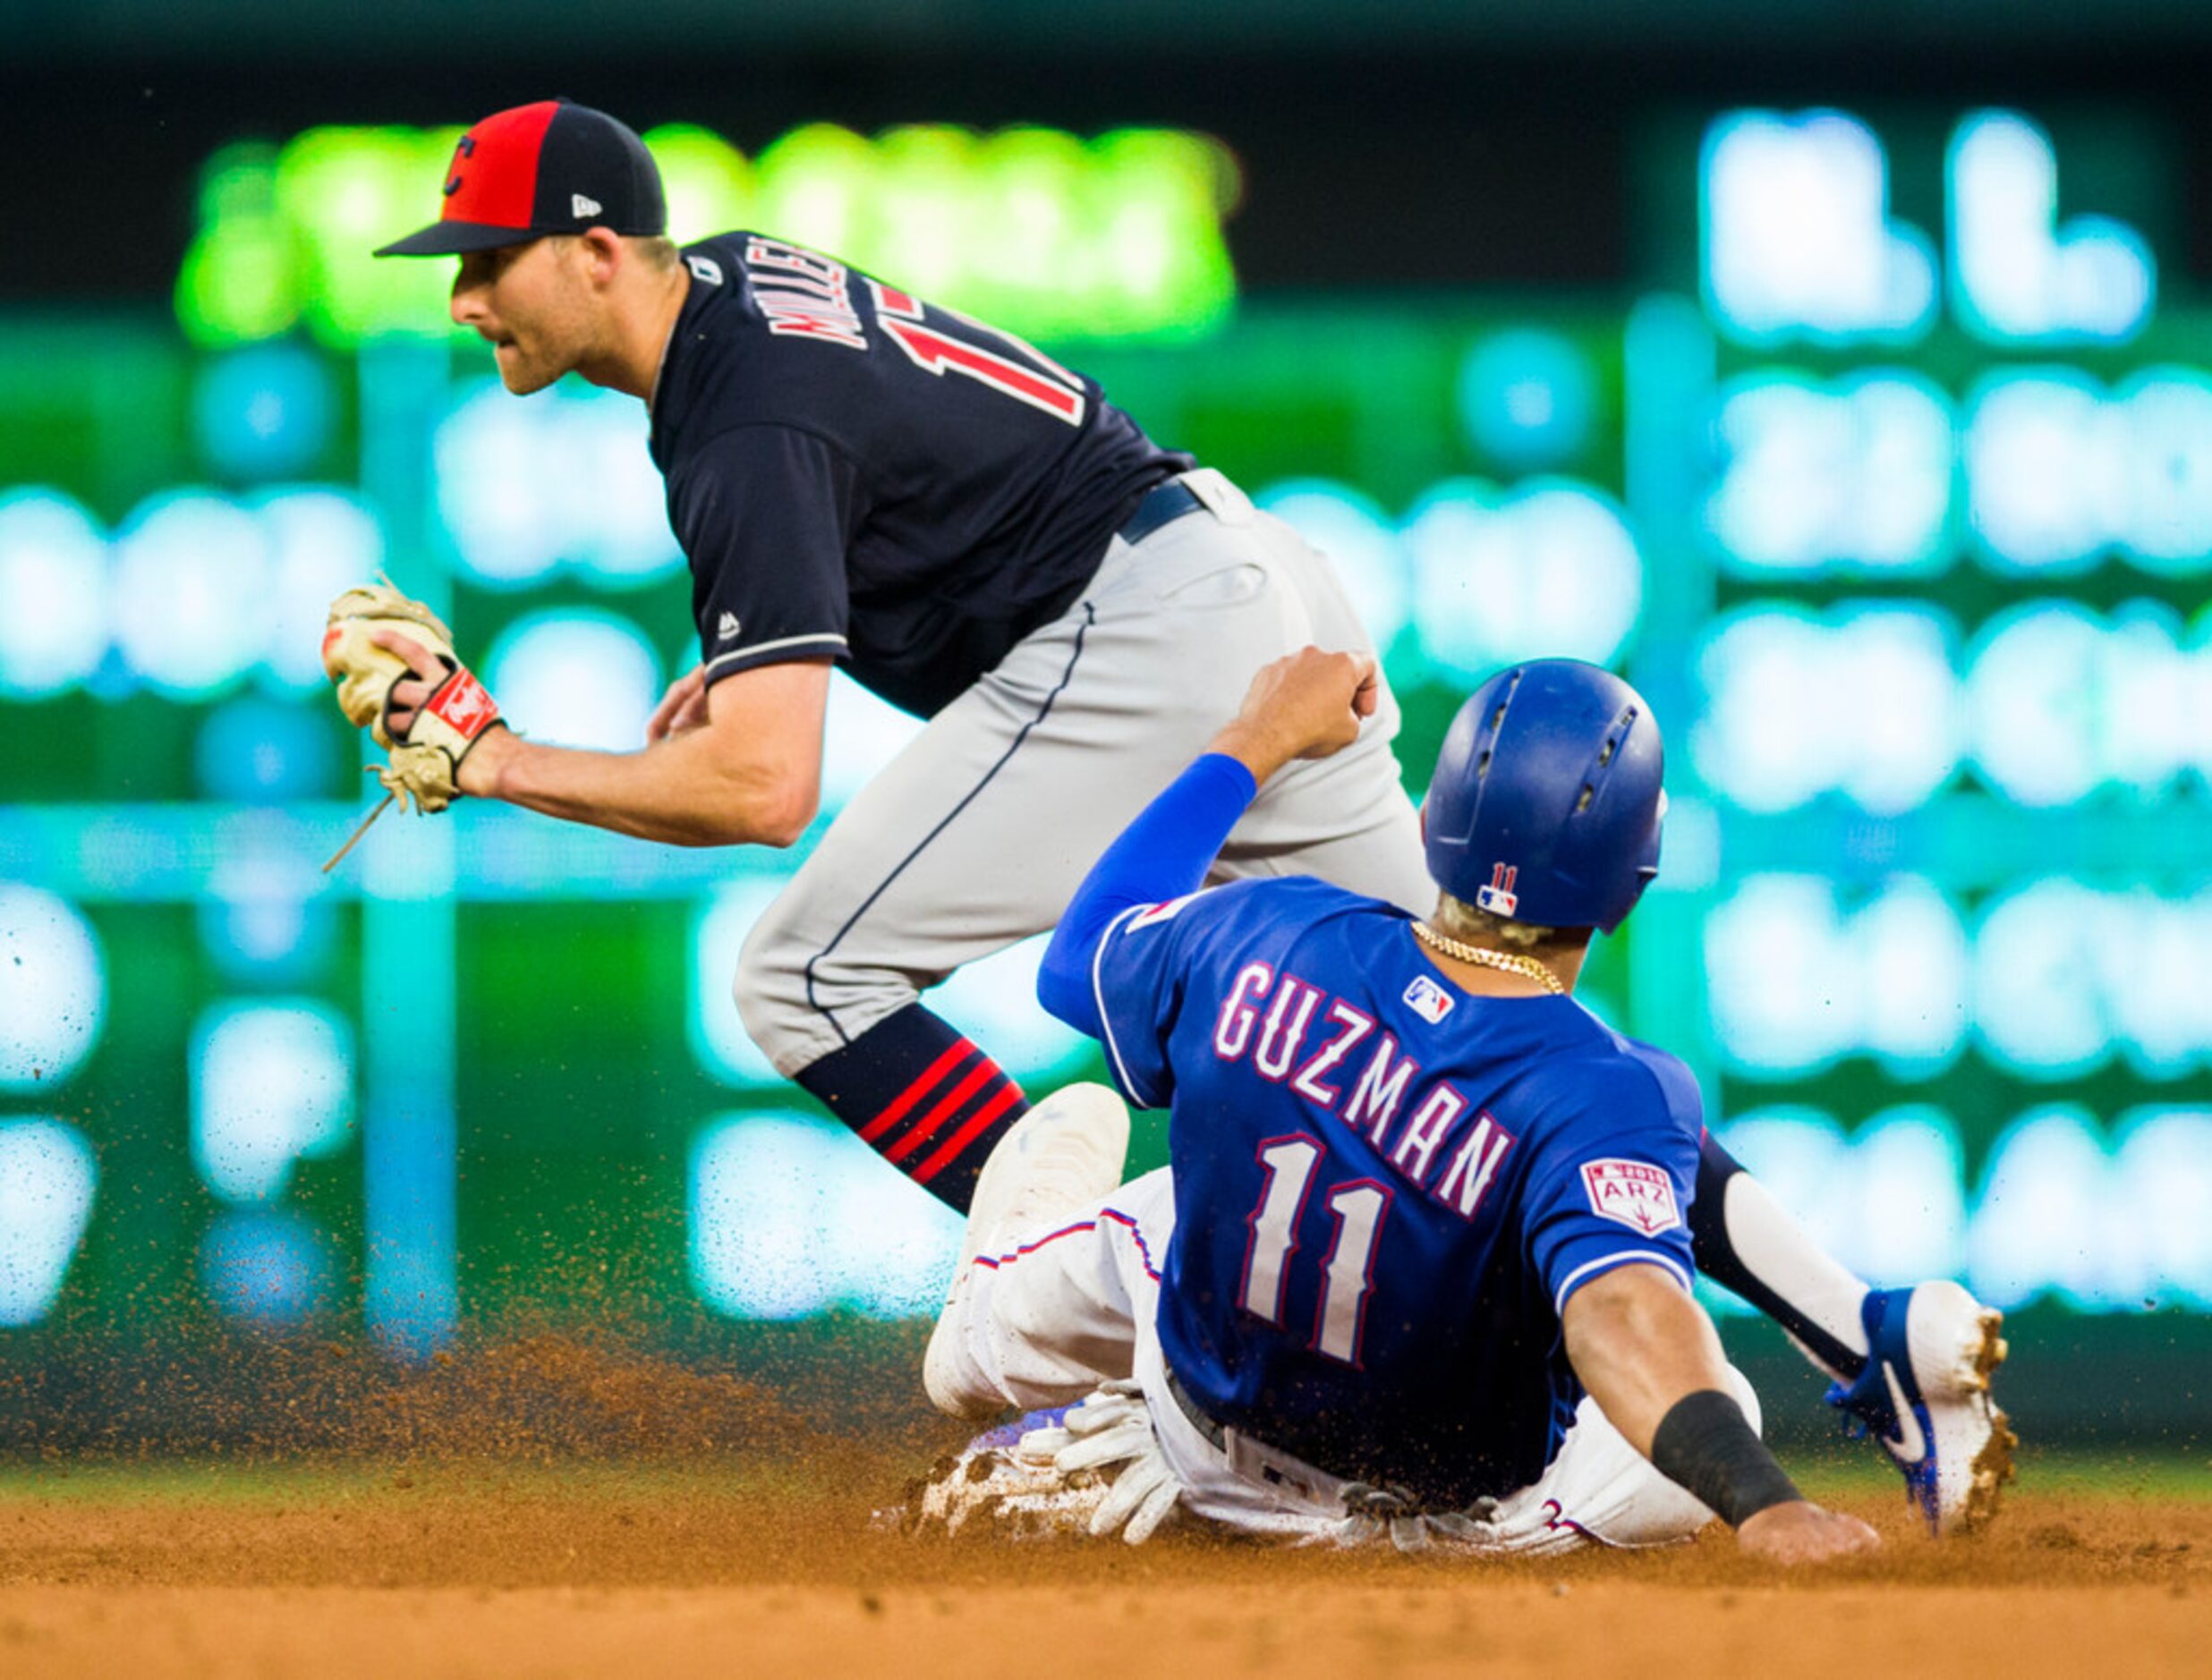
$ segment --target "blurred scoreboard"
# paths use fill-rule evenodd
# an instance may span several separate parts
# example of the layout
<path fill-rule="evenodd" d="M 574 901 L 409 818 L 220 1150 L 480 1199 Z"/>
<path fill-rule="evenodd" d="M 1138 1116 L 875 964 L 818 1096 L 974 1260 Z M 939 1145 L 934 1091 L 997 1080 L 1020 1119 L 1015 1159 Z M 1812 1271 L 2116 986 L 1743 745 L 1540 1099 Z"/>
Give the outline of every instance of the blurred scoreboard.
<path fill-rule="evenodd" d="M 750 224 L 821 244 L 1064 351 L 1163 441 L 1223 468 L 1337 558 L 1408 701 L 1401 755 L 1417 786 L 1458 697 L 1500 661 L 1562 652 L 1613 664 L 1651 695 L 1670 739 L 1672 810 L 1660 886 L 1594 963 L 1585 996 L 1606 1019 L 1688 1056 L 1729 1140 L 1850 1263 L 1888 1280 L 1952 1272 L 1998 1302 L 2212 1310 L 2212 662 L 2202 607 L 2212 562 L 2212 317 L 2159 267 L 2179 211 L 2155 132 L 2015 111 L 1711 113 L 1651 138 L 1641 287 L 1611 296 L 1238 297 L 1225 233 L 1239 166 L 1216 141 L 1168 131 L 799 130 L 749 158 L 704 128 L 655 131 L 681 235 Z M 663 849 L 494 807 L 382 824 L 335 875 L 318 871 L 365 807 L 359 744 L 331 708 L 314 655 L 328 598 L 380 569 L 443 609 L 513 720 L 537 739 L 627 750 L 665 683 L 697 657 L 639 404 L 576 385 L 515 401 L 442 320 L 443 265 L 369 264 L 365 248 L 411 222 L 450 133 L 325 129 L 210 159 L 174 297 L 163 310 L 0 314 L 0 1326 L 138 1323 L 216 1314 L 276 1325 L 360 1322 L 400 1351 L 431 1349 L 472 1313 L 623 1311 L 655 1323 L 925 1310 L 957 1241 L 953 1219 L 815 1112 L 745 1042 L 727 996 L 737 943 L 804 854 Z M 932 1000 L 1037 1087 L 1100 1071 L 1092 1051 L 1035 1008 L 1034 943 L 966 970 Z M 840 677 L 830 705 L 824 821 L 918 728 Z"/>

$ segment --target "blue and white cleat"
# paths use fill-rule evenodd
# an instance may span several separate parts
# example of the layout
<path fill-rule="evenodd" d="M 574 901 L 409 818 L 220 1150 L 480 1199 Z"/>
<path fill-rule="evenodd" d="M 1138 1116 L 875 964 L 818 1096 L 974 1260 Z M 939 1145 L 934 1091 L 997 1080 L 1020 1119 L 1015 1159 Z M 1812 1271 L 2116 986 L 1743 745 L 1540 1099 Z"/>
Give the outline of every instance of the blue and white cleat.
<path fill-rule="evenodd" d="M 1991 1376 L 2007 1355 L 2000 1312 L 1982 1306 L 1961 1285 L 1937 1280 L 1911 1287 L 1868 1292 L 1861 1310 L 1870 1350 L 1867 1367 L 1855 1381 L 1833 1385 L 1827 1401 L 1851 1415 L 1889 1455 L 1904 1474 L 1909 1500 L 1937 1536 L 1974 1531 L 1995 1517 L 2003 1485 L 2013 1478 L 2017 1438 L 1992 1398 Z"/>

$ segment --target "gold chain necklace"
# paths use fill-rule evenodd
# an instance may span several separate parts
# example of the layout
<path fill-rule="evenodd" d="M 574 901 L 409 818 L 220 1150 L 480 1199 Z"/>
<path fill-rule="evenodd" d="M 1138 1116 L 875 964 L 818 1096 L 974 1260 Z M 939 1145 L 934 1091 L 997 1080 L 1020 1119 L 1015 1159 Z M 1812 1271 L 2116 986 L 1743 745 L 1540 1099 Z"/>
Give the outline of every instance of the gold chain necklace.
<path fill-rule="evenodd" d="M 1438 933 L 1423 921 L 1415 920 L 1410 926 L 1418 939 L 1438 952 L 1459 961 L 1519 975 L 1542 986 L 1549 994 L 1562 995 L 1566 988 L 1547 966 L 1532 957 L 1474 946 Z"/>

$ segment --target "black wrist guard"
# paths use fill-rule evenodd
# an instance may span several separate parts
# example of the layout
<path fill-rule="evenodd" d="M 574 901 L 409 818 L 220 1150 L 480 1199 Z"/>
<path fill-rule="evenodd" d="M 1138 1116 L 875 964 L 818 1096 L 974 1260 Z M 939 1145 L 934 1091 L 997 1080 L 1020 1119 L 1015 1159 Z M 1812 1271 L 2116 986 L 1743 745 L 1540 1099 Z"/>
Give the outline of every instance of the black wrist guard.
<path fill-rule="evenodd" d="M 1657 1470 L 1695 1496 L 1734 1528 L 1769 1506 L 1802 1498 L 1795 1485 L 1752 1428 L 1734 1397 L 1709 1388 L 1688 1395 L 1669 1410 L 1655 1433 L 1649 1458 Z"/>

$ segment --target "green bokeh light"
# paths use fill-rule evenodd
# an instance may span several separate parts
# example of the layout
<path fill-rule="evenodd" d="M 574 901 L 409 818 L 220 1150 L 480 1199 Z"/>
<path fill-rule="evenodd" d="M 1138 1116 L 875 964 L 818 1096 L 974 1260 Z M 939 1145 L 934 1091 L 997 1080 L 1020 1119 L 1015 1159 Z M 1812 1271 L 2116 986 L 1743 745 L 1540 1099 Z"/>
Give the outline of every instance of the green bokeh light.
<path fill-rule="evenodd" d="M 1086 140 L 1062 130 L 1018 126 L 988 135 L 942 123 L 893 127 L 872 140 L 830 123 L 795 128 L 751 159 L 709 128 L 667 124 L 644 136 L 662 169 L 674 236 L 686 241 L 746 225 L 821 248 L 917 293 L 1026 335 L 1059 339 L 1190 338 L 1221 325 L 1235 302 L 1236 278 L 1221 227 L 1239 189 L 1237 162 L 1221 143 L 1192 132 L 1128 129 Z M 450 269 L 442 263 L 377 261 L 371 250 L 424 221 L 458 130 L 322 126 L 283 144 L 228 147 L 210 158 L 203 176 L 200 225 L 176 284 L 178 319 L 195 344 L 225 345 L 276 336 L 302 326 L 335 350 L 387 335 L 444 335 Z"/>

